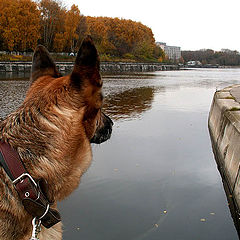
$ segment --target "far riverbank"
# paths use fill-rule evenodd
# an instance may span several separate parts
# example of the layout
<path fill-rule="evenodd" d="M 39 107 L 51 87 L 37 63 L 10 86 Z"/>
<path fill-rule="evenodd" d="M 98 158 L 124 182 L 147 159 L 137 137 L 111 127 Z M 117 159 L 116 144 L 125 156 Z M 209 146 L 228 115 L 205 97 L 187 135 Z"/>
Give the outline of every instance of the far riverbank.
<path fill-rule="evenodd" d="M 179 66 L 177 65 L 170 65 L 159 63 L 144 63 L 122 62 L 101 62 L 100 66 L 101 72 L 147 72 L 162 71 L 179 70 Z M 30 72 L 32 63 L 30 62 L 0 62 L 0 72 Z M 67 72 L 71 71 L 75 63 L 71 62 L 57 62 L 56 64 L 60 72 Z"/>

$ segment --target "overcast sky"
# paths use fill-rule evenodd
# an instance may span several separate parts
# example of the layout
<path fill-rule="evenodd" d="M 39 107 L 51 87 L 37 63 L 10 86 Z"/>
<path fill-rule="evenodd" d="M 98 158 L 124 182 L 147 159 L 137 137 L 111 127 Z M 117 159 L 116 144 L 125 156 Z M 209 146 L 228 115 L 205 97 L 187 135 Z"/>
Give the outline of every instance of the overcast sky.
<path fill-rule="evenodd" d="M 184 50 L 195 50 L 207 48 L 215 50 L 219 50 L 223 48 L 240 51 L 240 0 L 148 0 L 144 1 L 140 0 L 120 0 L 116 1 L 112 0 L 62 0 L 69 9 L 72 4 L 77 4 L 82 14 L 86 16 L 102 16 L 123 18 L 141 22 L 151 28 L 153 32 L 156 41 L 166 42 L 169 45 L 180 46 Z"/>

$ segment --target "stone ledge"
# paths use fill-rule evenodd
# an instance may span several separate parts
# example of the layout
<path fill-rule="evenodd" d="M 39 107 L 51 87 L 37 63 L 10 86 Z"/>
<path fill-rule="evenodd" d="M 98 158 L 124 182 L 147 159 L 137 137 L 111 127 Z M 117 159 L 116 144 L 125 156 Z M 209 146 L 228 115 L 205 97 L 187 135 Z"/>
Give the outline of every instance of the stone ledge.
<path fill-rule="evenodd" d="M 226 179 L 229 190 L 236 203 L 238 210 L 238 215 L 240 208 L 240 144 L 240 104 L 237 100 L 235 95 L 240 96 L 240 85 L 235 85 L 222 89 L 224 90 L 217 91 L 214 96 L 209 116 L 209 129 L 214 150 L 216 160 L 218 164 L 219 169 L 221 173 Z"/>
<path fill-rule="evenodd" d="M 101 62 L 100 67 L 101 72 L 147 72 L 160 71 L 179 70 L 179 66 L 177 65 L 165 65 L 161 63 L 140 63 L 118 62 Z M 32 63 L 30 62 L 0 62 L 0 72 L 30 72 Z M 71 71 L 75 63 L 71 62 L 56 62 L 56 65 L 59 70 L 63 72 L 67 72 Z"/>

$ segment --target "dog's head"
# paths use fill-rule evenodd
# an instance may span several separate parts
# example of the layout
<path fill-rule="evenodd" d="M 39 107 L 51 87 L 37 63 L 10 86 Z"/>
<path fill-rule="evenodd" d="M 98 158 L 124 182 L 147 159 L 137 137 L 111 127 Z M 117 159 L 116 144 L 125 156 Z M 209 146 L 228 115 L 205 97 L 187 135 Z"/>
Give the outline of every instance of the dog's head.
<path fill-rule="evenodd" d="M 113 123 L 111 119 L 102 112 L 103 97 L 102 92 L 102 80 L 100 74 L 100 65 L 98 53 L 90 36 L 87 36 L 83 41 L 81 46 L 78 52 L 72 73 L 68 76 L 62 77 L 58 71 L 54 62 L 50 56 L 46 48 L 40 45 L 36 49 L 33 56 L 32 72 L 31 77 L 31 84 L 35 86 L 35 90 L 31 91 L 31 86 L 28 92 L 26 99 L 34 98 L 33 94 L 36 94 L 36 87 L 40 95 L 41 88 L 45 88 L 44 93 L 50 89 L 51 89 L 51 93 L 49 94 L 49 98 L 53 101 L 57 108 L 61 109 L 63 104 L 66 110 L 72 108 L 79 109 L 83 109 L 80 113 L 84 115 L 81 118 L 81 123 L 84 127 L 85 132 L 87 137 L 91 143 L 97 143 L 99 144 L 109 139 L 111 135 Z"/>

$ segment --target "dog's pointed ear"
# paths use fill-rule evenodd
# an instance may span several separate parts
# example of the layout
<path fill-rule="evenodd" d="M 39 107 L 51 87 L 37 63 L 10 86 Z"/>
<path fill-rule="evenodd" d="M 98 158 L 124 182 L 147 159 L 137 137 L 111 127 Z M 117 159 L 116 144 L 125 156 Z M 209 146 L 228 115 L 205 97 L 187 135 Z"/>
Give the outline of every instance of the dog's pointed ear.
<path fill-rule="evenodd" d="M 73 71 L 71 75 L 71 79 L 74 83 L 74 84 L 79 86 L 83 80 L 85 72 L 89 77 L 92 73 L 99 72 L 100 61 L 99 60 L 99 56 L 96 48 L 91 37 L 92 36 L 87 36 L 83 41 L 79 50 L 77 54 Z"/>
<path fill-rule="evenodd" d="M 49 75 L 56 78 L 61 76 L 61 75 L 58 71 L 54 62 L 50 56 L 49 52 L 48 51 L 44 46 L 40 45 L 38 45 L 35 50 L 33 56 L 32 67 L 31 71 L 31 75 L 30 79 L 32 84 L 36 79 L 37 79 L 42 76 Z"/>

